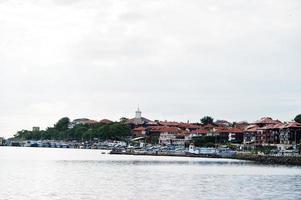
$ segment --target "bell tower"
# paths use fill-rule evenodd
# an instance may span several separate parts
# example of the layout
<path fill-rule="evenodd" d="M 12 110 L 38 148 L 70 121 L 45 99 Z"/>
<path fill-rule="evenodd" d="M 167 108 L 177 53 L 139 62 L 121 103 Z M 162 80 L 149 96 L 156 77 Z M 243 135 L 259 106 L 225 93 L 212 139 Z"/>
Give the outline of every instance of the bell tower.
<path fill-rule="evenodd" d="M 136 112 L 135 113 L 135 118 L 137 119 L 141 119 L 142 115 L 142 113 L 139 108 L 139 105 L 138 108 Z"/>

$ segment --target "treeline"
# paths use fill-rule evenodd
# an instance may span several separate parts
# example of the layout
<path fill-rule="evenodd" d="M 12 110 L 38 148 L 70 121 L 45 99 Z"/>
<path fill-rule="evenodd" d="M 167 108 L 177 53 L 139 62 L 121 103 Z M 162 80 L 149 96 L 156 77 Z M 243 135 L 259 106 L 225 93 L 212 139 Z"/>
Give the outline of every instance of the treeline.
<path fill-rule="evenodd" d="M 109 124 L 78 124 L 70 127 L 70 118 L 64 117 L 57 122 L 53 127 L 49 127 L 45 130 L 37 131 L 22 130 L 17 132 L 17 133 L 14 137 L 21 140 L 66 140 L 64 141 L 71 140 L 84 141 L 97 139 L 100 140 L 106 140 L 110 139 L 115 140 L 125 140 L 129 136 L 131 132 L 130 128 L 127 124 L 120 122 L 113 122 Z"/>

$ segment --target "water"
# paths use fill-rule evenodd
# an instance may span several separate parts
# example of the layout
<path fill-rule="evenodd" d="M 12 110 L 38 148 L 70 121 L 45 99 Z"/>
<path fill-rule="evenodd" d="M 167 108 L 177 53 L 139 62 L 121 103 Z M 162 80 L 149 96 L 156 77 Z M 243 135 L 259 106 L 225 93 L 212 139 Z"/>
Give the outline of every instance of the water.
<path fill-rule="evenodd" d="M 193 158 L 127 156 L 103 154 L 98 150 L 57 149 L 0 147 L 0 200 L 75 200 L 97 200 L 101 199 L 118 200 L 127 199 L 131 200 L 166 199 L 171 199 L 175 200 L 182 199 L 192 200 L 197 199 L 277 199 L 301 199 L 301 167 L 257 165 L 251 162 L 222 159 L 215 159 Z"/>

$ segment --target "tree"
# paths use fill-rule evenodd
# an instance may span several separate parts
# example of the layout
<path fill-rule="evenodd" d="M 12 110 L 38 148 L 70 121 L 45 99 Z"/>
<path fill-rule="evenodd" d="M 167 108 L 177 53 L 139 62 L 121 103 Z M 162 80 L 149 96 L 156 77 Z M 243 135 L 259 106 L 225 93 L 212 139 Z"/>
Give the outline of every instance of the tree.
<path fill-rule="evenodd" d="M 82 140 L 83 138 L 83 134 L 89 129 L 83 126 L 77 126 L 73 129 L 75 129 L 75 138 L 78 140 Z"/>
<path fill-rule="evenodd" d="M 294 119 L 296 122 L 301 123 L 301 114 L 297 115 Z"/>
<path fill-rule="evenodd" d="M 121 123 L 126 123 L 128 120 L 129 119 L 125 117 L 121 117 L 120 120 Z"/>
<path fill-rule="evenodd" d="M 59 131 L 64 131 L 68 130 L 69 122 L 70 124 L 70 119 L 67 117 L 63 117 L 65 118 L 61 118 L 54 126 L 54 128 L 58 130 Z"/>
<path fill-rule="evenodd" d="M 213 124 L 214 119 L 212 117 L 208 116 L 205 116 L 200 120 L 202 124 L 206 125 L 211 124 Z"/>

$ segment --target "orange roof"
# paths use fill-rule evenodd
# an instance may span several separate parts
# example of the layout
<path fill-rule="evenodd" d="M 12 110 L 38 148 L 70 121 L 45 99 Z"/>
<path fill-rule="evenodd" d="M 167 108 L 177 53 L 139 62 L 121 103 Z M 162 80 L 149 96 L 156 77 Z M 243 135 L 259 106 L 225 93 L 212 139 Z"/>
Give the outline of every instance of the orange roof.
<path fill-rule="evenodd" d="M 203 134 L 207 134 L 208 132 L 208 130 L 200 129 L 195 130 L 191 131 L 192 134 L 201 134 L 199 135 Z"/>
<path fill-rule="evenodd" d="M 145 131 L 145 128 L 143 127 L 136 127 L 138 128 L 134 128 L 133 131 Z"/>
<path fill-rule="evenodd" d="M 244 129 L 244 132 L 257 132 L 257 129 L 260 127 L 256 125 L 250 125 L 248 126 Z"/>
<path fill-rule="evenodd" d="M 301 123 L 295 122 L 289 122 L 289 123 L 283 126 L 283 128 L 300 128 L 301 130 Z"/>
<path fill-rule="evenodd" d="M 270 117 L 265 117 L 261 118 L 261 119 L 254 122 L 254 124 L 277 124 L 282 122 L 278 120 L 274 120 Z"/>
<path fill-rule="evenodd" d="M 163 127 L 158 130 L 161 132 L 177 132 L 180 130 L 176 127 Z"/>
<path fill-rule="evenodd" d="M 108 119 L 103 119 L 98 122 L 104 124 L 108 124 L 112 123 L 112 121 Z"/>
<path fill-rule="evenodd" d="M 242 133 L 244 132 L 240 129 L 236 128 L 219 128 L 215 131 L 218 133 Z"/>
<path fill-rule="evenodd" d="M 214 128 L 215 126 L 211 124 L 206 124 L 208 125 L 203 126 L 203 128 Z"/>

